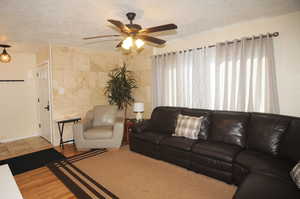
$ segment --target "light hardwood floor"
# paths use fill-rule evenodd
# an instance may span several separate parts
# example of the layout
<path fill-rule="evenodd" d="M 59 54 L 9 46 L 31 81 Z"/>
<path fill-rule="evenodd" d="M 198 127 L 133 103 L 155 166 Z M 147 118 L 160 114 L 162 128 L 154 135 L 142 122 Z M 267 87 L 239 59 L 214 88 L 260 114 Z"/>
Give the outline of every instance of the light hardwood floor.
<path fill-rule="evenodd" d="M 41 168 L 37 169 L 21 174 L 15 176 L 15 179 L 23 196 L 24 199 L 77 199 L 65 186 L 46 166 Z M 68 157 L 82 153 L 75 149 L 74 144 L 65 145 L 65 150 L 62 150 L 58 147 L 54 148 L 63 154 Z"/>
<path fill-rule="evenodd" d="M 0 143 L 0 160 L 8 159 L 26 154 L 31 153 L 53 147 L 49 142 L 42 138 L 38 136 L 36 136 L 34 137 L 28 138 L 10 142 L 4 143 Z"/>

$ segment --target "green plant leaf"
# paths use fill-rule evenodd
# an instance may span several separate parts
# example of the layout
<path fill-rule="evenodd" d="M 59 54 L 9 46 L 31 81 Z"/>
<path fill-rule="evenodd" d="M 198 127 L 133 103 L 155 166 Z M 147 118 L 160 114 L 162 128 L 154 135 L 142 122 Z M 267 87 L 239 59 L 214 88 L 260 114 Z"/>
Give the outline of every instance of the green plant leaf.
<path fill-rule="evenodd" d="M 109 74 L 109 80 L 108 80 L 104 89 L 104 94 L 107 96 L 109 104 L 113 104 L 118 106 L 119 109 L 123 109 L 130 105 L 134 102 L 134 99 L 132 95 L 132 89 L 138 88 L 137 83 L 134 77 L 134 73 L 132 71 L 128 70 L 125 63 L 124 63 L 122 67 L 115 69 L 112 70 Z"/>

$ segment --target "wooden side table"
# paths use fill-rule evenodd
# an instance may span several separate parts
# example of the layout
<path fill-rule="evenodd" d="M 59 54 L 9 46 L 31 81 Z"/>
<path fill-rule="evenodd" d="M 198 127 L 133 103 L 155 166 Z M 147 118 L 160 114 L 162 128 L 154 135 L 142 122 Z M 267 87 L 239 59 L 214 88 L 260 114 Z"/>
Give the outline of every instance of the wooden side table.
<path fill-rule="evenodd" d="M 124 131 L 123 140 L 122 142 L 124 145 L 129 144 L 129 136 L 132 130 L 132 128 L 136 122 L 136 119 L 131 119 L 131 118 L 129 119 L 125 119 Z"/>

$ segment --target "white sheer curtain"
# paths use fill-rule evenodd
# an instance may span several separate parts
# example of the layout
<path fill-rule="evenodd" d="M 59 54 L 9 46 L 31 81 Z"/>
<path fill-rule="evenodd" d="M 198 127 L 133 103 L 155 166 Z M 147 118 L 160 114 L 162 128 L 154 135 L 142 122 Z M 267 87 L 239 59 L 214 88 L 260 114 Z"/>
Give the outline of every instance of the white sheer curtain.
<path fill-rule="evenodd" d="M 211 89 L 209 74 L 213 74 L 211 71 L 213 67 L 209 67 L 214 64 L 215 51 L 214 48 L 205 48 L 198 50 L 184 51 L 178 52 L 155 56 L 153 58 L 153 106 L 173 106 L 198 107 L 210 107 L 210 102 L 212 98 L 210 94 Z"/>
<path fill-rule="evenodd" d="M 240 43 L 237 40 L 233 42 L 227 42 L 216 45 L 216 59 L 215 72 L 216 76 L 215 80 L 216 84 L 214 105 L 215 109 L 247 111 L 255 111 L 262 112 L 279 113 L 279 108 L 274 59 L 273 52 L 273 42 L 271 37 L 260 35 L 259 38 L 243 38 Z"/>
<path fill-rule="evenodd" d="M 153 102 L 154 106 L 160 106 L 164 105 L 171 106 L 180 106 L 198 108 L 207 108 L 221 110 L 252 111 L 278 113 L 279 111 L 277 87 L 273 51 L 273 42 L 271 37 L 262 35 L 258 38 L 244 38 L 239 41 L 219 43 L 215 47 L 198 49 L 155 56 L 153 58 Z"/>

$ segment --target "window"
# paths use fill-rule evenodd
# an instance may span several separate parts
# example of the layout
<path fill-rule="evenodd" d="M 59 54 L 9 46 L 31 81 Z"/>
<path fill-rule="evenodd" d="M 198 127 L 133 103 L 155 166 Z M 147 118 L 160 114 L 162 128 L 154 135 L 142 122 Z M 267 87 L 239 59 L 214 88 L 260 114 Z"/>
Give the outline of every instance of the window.
<path fill-rule="evenodd" d="M 154 106 L 181 106 L 195 108 L 206 108 L 219 110 L 252 111 L 278 113 L 279 111 L 278 99 L 275 68 L 274 63 L 272 38 L 268 36 L 260 36 L 259 38 L 245 39 L 238 41 L 217 44 L 215 47 L 198 49 L 153 56 L 153 100 Z"/>

